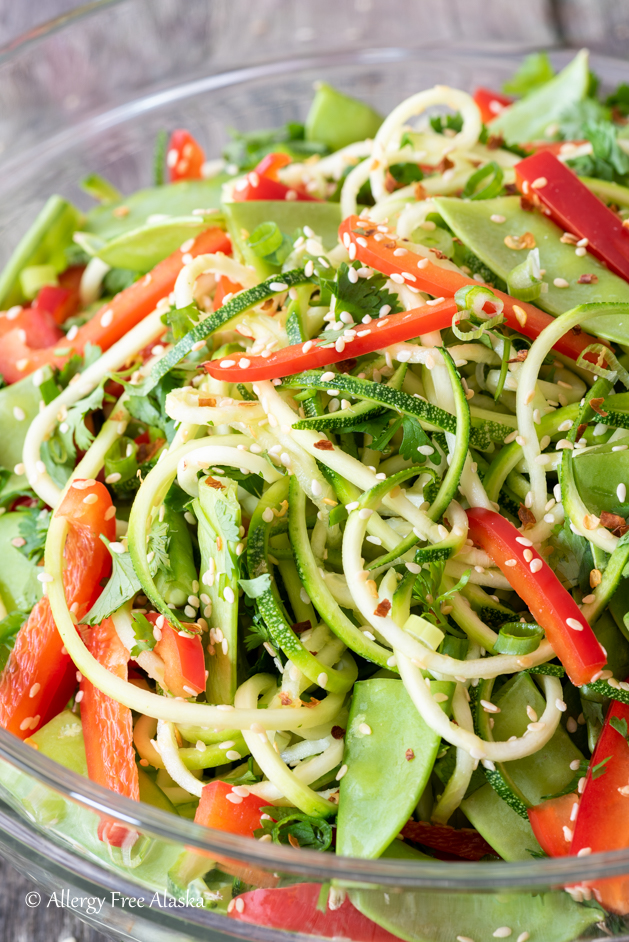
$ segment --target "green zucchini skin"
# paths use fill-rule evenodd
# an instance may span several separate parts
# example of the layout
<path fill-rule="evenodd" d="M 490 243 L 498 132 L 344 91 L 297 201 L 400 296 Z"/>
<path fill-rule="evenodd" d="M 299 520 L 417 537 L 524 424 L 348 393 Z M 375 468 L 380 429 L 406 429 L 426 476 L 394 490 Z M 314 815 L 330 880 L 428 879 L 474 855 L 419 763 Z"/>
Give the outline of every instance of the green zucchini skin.
<path fill-rule="evenodd" d="M 387 386 L 345 374 L 337 374 L 333 381 L 334 388 L 353 397 L 377 403 L 396 411 L 419 419 L 423 427 L 457 433 L 457 421 L 455 416 L 424 400 Z M 323 382 L 324 371 L 312 370 L 282 379 L 283 388 L 310 388 L 324 390 L 330 387 L 331 382 Z M 470 444 L 483 450 L 491 445 L 491 439 L 483 426 L 470 428 Z M 310 419 L 303 419 L 292 426 L 297 429 L 316 428 Z"/>
<path fill-rule="evenodd" d="M 191 330 L 170 350 L 160 359 L 144 382 L 133 389 L 137 395 L 145 395 L 153 389 L 157 383 L 187 355 L 191 352 L 197 342 L 204 340 L 235 317 L 271 297 L 281 292 L 271 286 L 278 283 L 285 284 L 289 288 L 314 283 L 314 279 L 307 276 L 302 269 L 295 269 L 268 278 L 255 286 L 240 292 L 220 308 L 201 321 Z"/>
<path fill-rule="evenodd" d="M 299 576 L 315 608 L 333 633 L 358 655 L 384 668 L 388 667 L 387 662 L 391 655 L 391 651 L 377 643 L 369 640 L 349 619 L 332 596 L 320 576 L 315 558 L 308 537 L 305 512 L 306 506 L 306 498 L 295 477 L 291 476 L 289 488 L 289 534 Z"/>
<path fill-rule="evenodd" d="M 333 693 L 343 693 L 350 689 L 354 682 L 357 673 L 355 664 L 337 671 L 325 665 L 308 651 L 290 625 L 273 576 L 270 572 L 267 560 L 269 532 L 272 524 L 264 519 L 265 512 L 282 504 L 288 495 L 289 479 L 284 478 L 271 486 L 262 497 L 251 519 L 247 549 L 247 560 L 250 577 L 255 578 L 269 573 L 271 579 L 270 586 L 256 598 L 256 607 L 263 619 L 272 640 L 310 681 Z"/>

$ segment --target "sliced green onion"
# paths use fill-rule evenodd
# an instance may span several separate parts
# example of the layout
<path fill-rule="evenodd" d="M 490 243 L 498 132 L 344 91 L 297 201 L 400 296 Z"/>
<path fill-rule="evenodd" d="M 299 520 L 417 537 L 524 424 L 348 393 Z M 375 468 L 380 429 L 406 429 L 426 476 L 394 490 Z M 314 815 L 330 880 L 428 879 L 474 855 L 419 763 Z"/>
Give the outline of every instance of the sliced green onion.
<path fill-rule="evenodd" d="M 613 381 L 619 380 L 629 389 L 629 374 L 620 363 L 614 354 L 608 347 L 601 343 L 596 343 L 588 346 L 579 354 L 576 363 L 582 368 L 594 373 L 599 377 Z M 593 363 L 585 358 L 587 354 L 597 354 L 598 358 L 597 362 Z M 609 369 L 602 365 L 607 362 Z"/>
<path fill-rule="evenodd" d="M 478 326 L 469 331 L 461 331 L 458 325 L 457 317 L 460 315 L 454 315 L 452 322 L 452 330 L 456 337 L 462 341 L 470 341 L 480 339 L 486 331 L 502 323 L 504 318 L 502 311 L 493 317 L 483 322 Z"/>
<path fill-rule="evenodd" d="M 511 622 L 502 626 L 499 632 L 498 638 L 494 645 L 494 651 L 501 654 L 518 655 L 530 654 L 538 648 L 544 636 L 543 628 L 535 624 L 519 622 Z"/>
<path fill-rule="evenodd" d="M 248 244 L 251 248 L 256 256 L 263 258 L 269 256 L 278 249 L 282 245 L 283 237 L 282 233 L 276 222 L 266 222 L 259 225 L 251 234 L 248 240 Z"/>
<path fill-rule="evenodd" d="M 19 277 L 22 290 L 28 300 L 34 299 L 42 287 L 50 285 L 54 286 L 58 285 L 57 273 L 53 265 L 47 264 L 40 265 L 26 266 L 21 272 Z"/>
<path fill-rule="evenodd" d="M 463 190 L 462 197 L 465 199 L 478 200 L 489 199 L 498 196 L 502 188 L 504 174 L 502 168 L 494 161 L 491 162 L 476 170 L 468 179 Z M 478 189 L 479 185 L 489 177 L 490 179 L 482 189 Z"/>
<path fill-rule="evenodd" d="M 523 301 L 534 301 L 541 295 L 542 283 L 539 254 L 539 250 L 535 248 L 529 252 L 526 260 L 514 267 L 507 276 L 508 293 L 512 296 Z"/>
<path fill-rule="evenodd" d="M 484 285 L 466 285 L 455 292 L 454 299 L 459 310 L 469 310 L 481 318 L 484 314 L 484 308 L 487 303 L 492 304 L 494 314 L 501 313 L 505 305 L 495 294 L 491 289 Z"/>
<path fill-rule="evenodd" d="M 444 632 L 433 624 L 422 617 L 415 614 L 411 614 L 403 625 L 403 629 L 412 635 L 435 652 L 445 637 Z"/>

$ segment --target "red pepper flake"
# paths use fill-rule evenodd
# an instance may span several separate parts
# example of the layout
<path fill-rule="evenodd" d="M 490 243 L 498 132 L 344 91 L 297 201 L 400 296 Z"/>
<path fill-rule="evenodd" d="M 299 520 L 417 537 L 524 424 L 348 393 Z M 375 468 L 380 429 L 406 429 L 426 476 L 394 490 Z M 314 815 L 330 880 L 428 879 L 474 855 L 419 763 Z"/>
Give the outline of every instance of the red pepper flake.
<path fill-rule="evenodd" d="M 487 140 L 486 145 L 487 149 L 491 150 L 501 148 L 504 143 L 504 139 L 502 135 L 499 134 L 495 135 L 490 135 Z"/>
<path fill-rule="evenodd" d="M 293 699 L 291 695 L 287 692 L 283 691 L 284 692 L 280 692 L 279 697 L 280 701 L 283 706 L 289 706 L 293 704 Z"/>
<path fill-rule="evenodd" d="M 212 397 L 199 396 L 198 405 L 202 407 L 216 407 L 216 399 Z"/>
<path fill-rule="evenodd" d="M 444 156 L 438 165 L 434 168 L 435 172 L 444 173 L 445 171 L 454 167 L 454 162 L 446 156 Z"/>
<path fill-rule="evenodd" d="M 406 761 L 411 761 L 415 758 L 415 754 L 413 750 L 414 749 L 408 748 L 405 753 L 405 757 Z"/>
<path fill-rule="evenodd" d="M 332 727 L 331 732 L 333 738 L 339 740 L 344 738 L 346 730 L 337 725 Z"/>
<path fill-rule="evenodd" d="M 299 634 L 306 631 L 311 629 L 311 624 L 310 620 L 306 620 L 301 622 L 295 623 L 290 626 L 295 633 Z"/>
<path fill-rule="evenodd" d="M 326 439 L 320 440 L 314 443 L 314 447 L 319 450 L 330 451 L 334 449 L 333 443 Z"/>
<path fill-rule="evenodd" d="M 580 325 L 575 325 L 572 329 L 575 335 L 579 335 L 582 333 L 582 329 Z"/>
<path fill-rule="evenodd" d="M 599 279 L 597 275 L 592 273 L 585 273 L 580 275 L 577 281 L 578 284 L 597 284 Z"/>
<path fill-rule="evenodd" d="M 206 486 L 217 490 L 221 490 L 225 489 L 225 485 L 215 478 L 209 475 L 205 482 Z"/>
<path fill-rule="evenodd" d="M 536 525 L 536 519 L 532 511 L 523 504 L 520 504 L 518 512 L 518 516 L 525 530 Z"/>
<path fill-rule="evenodd" d="M 299 849 L 300 847 L 299 841 L 295 838 L 293 834 L 289 832 L 288 835 L 288 840 L 290 844 L 293 848 Z"/>
<path fill-rule="evenodd" d="M 317 707 L 320 701 L 317 699 L 313 697 L 311 697 L 309 701 L 302 701 L 303 706 L 307 707 L 308 708 L 312 708 Z"/>
<path fill-rule="evenodd" d="M 136 455 L 136 459 L 139 464 L 149 461 L 158 453 L 165 443 L 165 439 L 161 438 L 157 438 L 152 442 L 143 442 L 139 444 Z"/>
<path fill-rule="evenodd" d="M 397 247 L 397 242 L 393 241 L 389 241 L 391 242 L 383 243 L 384 247 L 384 248 L 391 249 L 396 249 Z"/>
<path fill-rule="evenodd" d="M 387 599 L 383 599 L 385 600 L 380 601 L 378 605 L 374 611 L 374 615 L 378 617 L 386 617 L 391 609 L 391 602 Z"/>
<path fill-rule="evenodd" d="M 517 352 L 516 356 L 508 361 L 509 363 L 524 362 L 528 355 L 528 349 L 523 349 Z"/>
<path fill-rule="evenodd" d="M 583 423 L 578 427 L 576 436 L 576 440 L 578 440 L 582 437 L 586 430 L 588 426 L 588 424 L 587 423 Z"/>
<path fill-rule="evenodd" d="M 404 186 L 404 184 L 399 182 L 388 169 L 385 176 L 384 186 L 387 192 L 391 193 L 400 188 Z"/>
<path fill-rule="evenodd" d="M 437 248 L 429 248 L 429 251 L 435 254 L 438 259 L 443 259 L 448 258 L 448 256 Z"/>
<path fill-rule="evenodd" d="M 427 198 L 428 194 L 425 188 L 420 181 L 414 184 L 414 194 L 417 201 L 421 201 Z"/>
<path fill-rule="evenodd" d="M 604 401 L 604 397 L 599 397 L 590 399 L 589 404 L 592 409 L 599 415 L 603 417 L 607 417 L 609 412 L 603 411 L 601 407 Z"/>
<path fill-rule="evenodd" d="M 357 363 L 356 358 L 348 358 L 348 359 L 340 361 L 335 364 L 339 372 L 344 373 L 348 373 L 352 371 L 355 367 Z"/>
<path fill-rule="evenodd" d="M 535 208 L 534 205 L 533 200 L 526 196 L 520 196 L 520 205 L 521 209 L 528 212 L 532 212 Z"/>
<path fill-rule="evenodd" d="M 629 531 L 629 527 L 625 519 L 618 514 L 611 513 L 604 511 L 600 516 L 600 525 L 612 531 L 613 535 L 622 536 Z"/>

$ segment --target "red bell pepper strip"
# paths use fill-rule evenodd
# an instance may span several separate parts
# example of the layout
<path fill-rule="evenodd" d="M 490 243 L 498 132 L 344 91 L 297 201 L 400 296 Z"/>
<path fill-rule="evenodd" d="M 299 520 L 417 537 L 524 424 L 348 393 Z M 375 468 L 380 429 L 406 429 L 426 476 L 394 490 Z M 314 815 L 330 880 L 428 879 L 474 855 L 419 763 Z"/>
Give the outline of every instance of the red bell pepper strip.
<path fill-rule="evenodd" d="M 469 828 L 456 829 L 447 825 L 433 824 L 422 821 L 409 820 L 402 829 L 401 834 L 407 839 L 438 851 L 446 852 L 460 858 L 477 861 L 487 855 L 497 856 L 495 851 L 476 830 Z"/>
<path fill-rule="evenodd" d="M 482 121 L 487 124 L 494 120 L 498 115 L 513 103 L 513 98 L 484 87 L 478 87 L 474 93 L 473 98 L 481 113 Z"/>
<path fill-rule="evenodd" d="M 244 179 L 236 184 L 233 191 L 233 201 L 287 200 L 292 201 L 321 201 L 299 188 L 292 188 L 279 181 L 277 170 L 292 162 L 289 155 L 282 153 L 273 153 L 265 156 L 254 170 L 249 172 Z"/>
<path fill-rule="evenodd" d="M 131 710 L 110 697 L 83 677 L 80 686 L 82 693 L 80 706 L 89 778 L 112 791 L 136 801 L 140 801 L 138 773 L 133 742 L 133 726 Z M 91 630 L 88 649 L 100 664 L 117 677 L 127 680 L 127 665 L 129 654 L 119 638 L 111 618 L 107 618 L 99 625 L 94 626 Z M 121 846 L 130 832 L 128 827 L 104 816 L 100 822 L 98 830 L 99 838 L 114 846 Z"/>
<path fill-rule="evenodd" d="M 261 827 L 260 821 L 263 807 L 269 806 L 269 802 L 251 794 L 245 797 L 235 794 L 232 789 L 232 785 L 220 780 L 214 780 L 203 787 L 200 801 L 195 816 L 195 822 L 203 826 L 230 833 L 253 838 L 255 830 Z M 241 801 L 232 801 L 227 796 Z"/>
<path fill-rule="evenodd" d="M 354 339 L 347 339 L 340 350 L 333 344 L 322 346 L 321 339 L 293 345 L 279 350 L 268 357 L 239 355 L 206 362 L 205 369 L 216 379 L 245 382 L 282 377 L 310 369 L 317 369 L 338 362 L 382 349 L 392 344 L 409 340 L 425 333 L 450 327 L 457 310 L 456 303 L 450 299 L 435 305 L 423 305 L 418 308 L 371 321 L 368 325 L 359 324 L 353 331 Z"/>
<path fill-rule="evenodd" d="M 519 542 L 524 536 L 500 513 L 483 508 L 477 507 L 467 511 L 470 538 L 486 552 L 499 567 L 513 588 L 528 607 L 539 625 L 545 630 L 546 636 L 567 672 L 572 683 L 578 686 L 591 682 L 604 667 L 607 658 L 593 631 L 570 594 L 561 584 L 556 575 L 535 549 Z"/>
<path fill-rule="evenodd" d="M 589 766 L 570 849 L 571 854 L 588 854 L 587 847 L 592 853 L 629 848 L 629 746 L 624 735 L 611 724 L 629 724 L 629 705 L 616 701 L 612 701 L 601 733 Z M 590 883 L 598 901 L 608 910 L 623 915 L 629 913 L 629 877 L 619 877 Z"/>
<path fill-rule="evenodd" d="M 259 889 L 240 894 L 228 907 L 229 916 L 239 921 L 269 928 L 323 938 L 356 942 L 399 942 L 399 938 L 370 920 L 352 905 L 347 896 L 338 908 L 331 910 L 327 904 L 324 912 L 320 911 L 317 906 L 322 888 L 320 884 L 308 883 L 273 889 Z"/>
<path fill-rule="evenodd" d="M 356 247 L 356 258 L 366 265 L 389 276 L 394 275 L 413 287 L 437 297 L 453 297 L 457 290 L 467 285 L 478 286 L 479 282 L 460 273 L 423 260 L 411 252 L 401 258 L 393 253 L 399 246 L 394 233 L 386 234 L 379 231 L 375 225 L 357 216 L 350 216 L 345 219 L 339 229 L 339 235 L 348 248 L 353 243 Z M 504 304 L 504 315 L 506 326 L 534 340 L 555 319 L 531 304 L 513 298 L 491 286 L 493 292 Z M 576 360 L 586 347 L 600 341 L 588 334 L 571 330 L 555 344 L 554 349 L 561 354 Z M 405 278 L 408 273 L 414 278 Z"/>
<path fill-rule="evenodd" d="M 39 309 L 34 307 L 16 307 L 0 314 L 0 337 L 4 338 L 8 334 L 16 331 L 25 344 L 35 349 L 45 348 L 61 342 L 65 336 L 58 326 L 52 314 L 46 310 Z"/>
<path fill-rule="evenodd" d="M 566 231 L 588 241 L 587 248 L 619 276 L 629 281 L 629 231 L 623 227 L 622 220 L 580 181 L 576 174 L 553 154 L 546 150 L 533 154 L 515 165 L 516 182 L 525 195 L 535 194 L 549 211 L 552 219 Z"/>
<path fill-rule="evenodd" d="M 551 857 L 569 856 L 572 830 L 574 826 L 574 807 L 579 805 L 579 796 L 574 792 L 560 797 L 547 800 L 533 807 L 528 809 L 528 816 L 534 834 L 543 851 Z"/>
<path fill-rule="evenodd" d="M 203 646 L 199 634 L 183 637 L 164 618 L 156 613 L 148 613 L 146 617 L 154 626 L 159 624 L 158 631 L 161 636 L 155 646 L 155 653 L 161 657 L 165 665 L 164 681 L 169 691 L 176 696 L 185 698 L 198 695 L 205 690 L 206 680 Z"/>
<path fill-rule="evenodd" d="M 39 350 L 31 348 L 18 330 L 14 329 L 5 334 L 0 345 L 0 372 L 8 383 L 13 383 L 48 363 L 61 367 L 72 353 L 82 354 L 87 343 L 97 345 L 104 351 L 125 335 L 128 331 L 154 310 L 159 300 L 171 292 L 182 266 L 182 251 L 178 250 L 157 265 L 150 273 L 121 292 L 105 305 L 81 328 L 70 342 L 65 338 L 56 345 Z M 191 256 L 222 251 L 228 255 L 231 251 L 231 244 L 225 232 L 215 227 L 205 231 L 198 236 L 189 251 Z"/>
<path fill-rule="evenodd" d="M 243 290 L 241 285 L 232 281 L 224 275 L 218 277 L 217 284 L 213 301 L 213 309 L 218 310 L 225 302 L 225 297 Z"/>
<path fill-rule="evenodd" d="M 64 708 L 76 687 L 76 670 L 64 647 L 53 618 L 48 600 L 45 595 L 34 607 L 28 619 L 18 633 L 15 644 L 0 678 L 0 725 L 22 739 L 45 724 Z M 101 532 L 110 540 L 115 539 L 115 513 L 108 490 L 103 484 L 92 482 L 86 487 L 71 487 L 56 512 L 60 516 L 68 516 L 69 532 L 65 550 L 64 586 L 67 602 L 79 622 L 101 593 L 101 580 L 109 576 L 111 569 L 111 557 L 100 537 Z M 96 501 L 86 504 L 84 499 L 94 497 Z"/>
<path fill-rule="evenodd" d="M 84 270 L 84 266 L 72 266 L 58 276 L 58 286 L 47 285 L 41 288 L 33 302 L 32 308 L 50 313 L 57 324 L 61 324 L 69 317 L 75 314 L 80 306 L 80 283 Z"/>
<path fill-rule="evenodd" d="M 193 136 L 185 129 L 178 129 L 172 133 L 169 141 L 166 160 L 170 183 L 184 180 L 202 179 L 202 168 L 205 161 L 205 154 L 203 149 Z"/>

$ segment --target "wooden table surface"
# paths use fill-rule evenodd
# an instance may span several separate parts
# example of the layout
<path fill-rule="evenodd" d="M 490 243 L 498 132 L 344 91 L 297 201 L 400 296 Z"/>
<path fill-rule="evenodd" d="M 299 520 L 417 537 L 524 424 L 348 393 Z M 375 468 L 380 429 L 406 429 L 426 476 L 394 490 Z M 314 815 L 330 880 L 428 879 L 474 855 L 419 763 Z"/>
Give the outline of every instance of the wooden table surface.
<path fill-rule="evenodd" d="M 508 0 L 411 0 L 412 14 L 426 42 L 433 37 L 441 42 L 480 39 L 509 43 L 580 46 L 587 45 L 590 49 L 624 58 L 627 54 L 629 38 L 629 0 L 529 0 L 524 4 Z M 106 937 L 83 924 L 72 914 L 61 909 L 28 908 L 24 899 L 32 885 L 0 858 L 0 942 L 106 942 Z M 26 32 L 53 18 L 68 13 L 79 5 L 73 0 L 0 0 L 0 46 L 7 45 Z M 262 9 L 265 16 L 284 15 L 289 5 L 298 29 L 300 15 L 307 22 L 307 0 L 255 0 L 257 16 Z M 342 0 L 341 7 L 354 5 L 357 9 L 372 5 L 371 0 Z M 318 8 L 329 3 L 337 4 L 339 0 L 316 0 Z"/>

